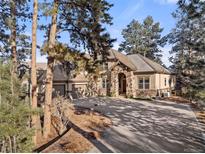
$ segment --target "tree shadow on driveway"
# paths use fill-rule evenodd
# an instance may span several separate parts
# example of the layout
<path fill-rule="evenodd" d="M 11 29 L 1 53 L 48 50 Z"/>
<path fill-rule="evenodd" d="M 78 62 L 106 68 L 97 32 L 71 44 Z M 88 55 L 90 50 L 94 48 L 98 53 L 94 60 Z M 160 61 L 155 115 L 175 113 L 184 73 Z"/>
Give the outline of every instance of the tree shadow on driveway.
<path fill-rule="evenodd" d="M 105 153 L 112 153 L 112 151 L 107 147 L 95 138 L 95 136 L 89 132 L 85 131 L 73 123 L 71 122 L 69 122 L 69 126 L 84 137 L 88 140 L 97 148 L 102 152 Z"/>
<path fill-rule="evenodd" d="M 108 147 L 111 147 L 116 152 L 205 152 L 204 145 L 204 141 L 202 137 L 201 130 L 192 112 L 189 107 L 185 105 L 181 105 L 174 103 L 170 104 L 164 103 L 155 103 L 145 101 L 141 101 L 126 99 L 100 98 L 89 98 L 85 99 L 77 100 L 74 102 L 77 106 L 81 106 L 91 108 L 111 118 L 114 126 L 106 130 L 104 134 L 101 142 Z"/>

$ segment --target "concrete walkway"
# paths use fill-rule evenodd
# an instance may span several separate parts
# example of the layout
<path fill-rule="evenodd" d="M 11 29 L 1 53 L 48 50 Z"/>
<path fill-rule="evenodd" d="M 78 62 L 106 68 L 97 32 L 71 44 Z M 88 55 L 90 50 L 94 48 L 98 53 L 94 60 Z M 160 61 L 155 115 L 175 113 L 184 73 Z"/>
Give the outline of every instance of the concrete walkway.
<path fill-rule="evenodd" d="M 87 107 L 92 108 L 98 111 L 111 118 L 113 122 L 113 126 L 105 131 L 101 139 L 96 141 L 91 141 L 95 147 L 89 152 L 120 152 L 124 153 L 129 152 L 174 152 L 205 152 L 205 143 L 201 133 L 200 127 L 197 122 L 197 121 L 193 112 L 188 105 L 178 104 L 171 102 L 159 101 L 157 102 L 141 101 L 130 99 L 123 99 L 107 98 L 89 98 L 77 100 L 73 102 L 78 106 Z"/>

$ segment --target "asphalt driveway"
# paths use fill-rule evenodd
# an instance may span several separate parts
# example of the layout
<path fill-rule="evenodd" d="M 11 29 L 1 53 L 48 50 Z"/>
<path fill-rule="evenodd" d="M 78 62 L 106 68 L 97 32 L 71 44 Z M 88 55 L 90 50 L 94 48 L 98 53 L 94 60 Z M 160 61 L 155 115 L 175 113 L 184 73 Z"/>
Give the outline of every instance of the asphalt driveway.
<path fill-rule="evenodd" d="M 109 98 L 103 97 L 101 98 L 87 98 L 73 101 L 78 106 L 88 107 L 98 111 L 111 118 L 113 123 L 113 126 L 105 131 L 101 139 L 97 141 L 93 141 L 94 148 L 90 152 L 157 152 L 205 152 L 205 143 L 202 135 L 200 126 L 199 126 L 194 114 L 190 107 L 188 105 L 173 103 L 175 102 L 167 102 L 163 101 L 157 102 L 141 101 L 130 99 Z"/>

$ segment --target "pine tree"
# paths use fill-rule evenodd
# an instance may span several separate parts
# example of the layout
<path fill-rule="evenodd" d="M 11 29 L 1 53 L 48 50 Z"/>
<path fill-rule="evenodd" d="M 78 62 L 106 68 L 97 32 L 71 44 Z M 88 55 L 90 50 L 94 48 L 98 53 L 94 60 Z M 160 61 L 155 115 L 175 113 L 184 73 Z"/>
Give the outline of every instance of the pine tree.
<path fill-rule="evenodd" d="M 33 14 L 32 31 L 32 53 L 31 58 L 32 56 L 31 65 L 31 78 L 32 90 L 31 101 L 32 107 L 35 111 L 38 107 L 37 96 L 37 81 L 36 64 L 36 37 L 37 25 L 38 7 L 38 0 L 34 0 L 33 5 Z M 34 144 L 37 145 L 38 141 L 41 137 L 41 133 L 40 119 L 39 115 L 32 115 L 32 128 L 34 129 L 35 133 L 33 137 Z"/>
<path fill-rule="evenodd" d="M 24 98 L 26 94 L 24 93 L 23 92 L 22 88 L 21 80 L 17 79 L 13 82 L 13 86 L 14 94 L 12 94 L 11 86 L 10 82 L 14 79 L 11 78 L 11 73 L 12 63 L 8 60 L 4 60 L 4 62 L 1 58 L 0 65 L 0 94 L 1 98 L 0 103 L 0 152 L 2 153 L 6 153 L 27 152 L 31 152 L 33 147 L 32 138 L 33 132 L 31 128 L 30 127 L 30 117 L 32 114 L 32 110 L 30 109 L 29 102 L 26 102 Z"/>
<path fill-rule="evenodd" d="M 1 26 L 0 29 L 0 40 L 1 48 L 0 53 L 1 57 L 5 60 L 3 64 L 1 63 L 2 70 L 1 75 L 4 77 L 0 79 L 2 80 L 1 86 L 7 89 L 2 89 L 1 90 L 1 125 L 0 131 L 2 134 L 0 135 L 2 138 L 0 139 L 2 144 L 0 145 L 1 151 L 6 152 L 27 152 L 31 151 L 32 146 L 32 142 L 31 138 L 34 132 L 30 128 L 30 118 L 32 114 L 29 103 L 21 99 L 26 96 L 21 87 L 21 82 L 19 78 L 18 69 L 20 66 L 21 61 L 25 59 L 30 53 L 31 46 L 30 45 L 30 38 L 24 34 L 26 26 L 26 22 L 30 19 L 29 5 L 27 0 L 2 0 L 0 4 L 0 14 L 1 12 L 0 21 Z M 9 59 L 11 59 L 11 63 L 8 63 Z"/>
<path fill-rule="evenodd" d="M 112 5 L 111 5 L 104 0 L 91 0 L 93 1 L 78 0 L 70 1 L 66 0 L 58 1 L 54 0 L 53 7 L 50 12 L 45 13 L 52 16 L 52 21 L 50 27 L 42 26 L 48 30 L 46 34 L 47 34 L 48 40 L 49 41 L 45 42 L 43 51 L 45 51 L 48 55 L 48 60 L 46 82 L 45 107 L 44 118 L 44 133 L 46 138 L 50 132 L 51 117 L 50 108 L 52 101 L 52 91 L 53 71 L 53 67 L 56 59 L 61 53 L 61 49 L 55 51 L 55 47 L 60 43 L 55 40 L 60 37 L 59 32 L 68 32 L 68 45 L 67 47 L 71 49 L 66 51 L 71 51 L 78 48 L 83 48 L 88 50 L 93 59 L 97 59 L 98 55 L 103 55 L 103 58 L 106 59 L 106 55 L 108 55 L 108 49 L 110 48 L 113 41 L 110 37 L 105 28 L 102 27 L 102 25 L 107 24 L 111 24 L 111 17 L 107 12 Z M 43 3 L 43 8 L 47 10 L 46 7 L 50 7 L 52 5 L 49 3 Z"/>
<path fill-rule="evenodd" d="M 20 60 L 25 59 L 28 54 L 29 56 L 30 50 L 30 41 L 28 36 L 24 34 L 26 26 L 26 21 L 30 19 L 30 15 L 28 1 L 26 0 L 9 0 L 11 1 L 6 0 L 2 0 L 0 4 L 0 14 L 1 12 L 0 21 L 1 26 L 0 29 L 0 41 L 2 44 L 0 53 L 12 58 L 13 63 L 16 70 L 17 68 L 17 64 Z"/>
<path fill-rule="evenodd" d="M 2 39 L 1 42 L 3 43 L 1 53 L 5 55 L 5 52 L 11 59 L 13 64 L 11 70 L 12 74 L 11 87 L 12 93 L 14 96 L 14 82 L 16 79 L 18 61 L 23 59 L 28 52 L 30 48 L 28 41 L 28 37 L 25 35 L 21 33 L 24 32 L 26 26 L 24 21 L 29 18 L 29 11 L 28 2 L 25 0 L 14 0 L 6 1 L 8 0 L 3 0 L 0 5 L 1 14 L 0 21 L 2 25 L 1 29 L 2 35 L 1 34 Z"/>
<path fill-rule="evenodd" d="M 44 137 L 47 138 L 50 132 L 51 126 L 51 113 L 52 95 L 53 77 L 53 75 L 54 59 L 55 61 L 54 57 L 50 55 L 50 52 L 52 52 L 54 47 L 55 47 L 56 37 L 57 23 L 58 5 L 58 0 L 54 0 L 53 5 L 52 19 L 51 24 L 49 36 L 48 47 L 48 60 L 47 64 L 46 79 L 46 84 L 45 99 L 44 116 Z"/>
<path fill-rule="evenodd" d="M 179 0 L 177 10 L 173 14 L 173 16 L 177 21 L 176 27 L 172 31 L 167 37 L 169 41 L 169 43 L 173 45 L 171 52 L 176 55 L 170 58 L 173 65 L 172 67 L 176 73 L 179 84 L 180 82 L 180 87 L 184 95 L 185 96 L 191 99 L 196 99 L 201 97 L 205 93 L 204 88 L 205 90 L 205 62 L 204 58 L 205 48 L 205 32 L 204 28 L 205 20 L 204 16 L 205 14 L 205 2 L 192 0 L 187 1 L 183 0 Z"/>
<path fill-rule="evenodd" d="M 128 23 L 127 28 L 123 29 L 122 33 L 124 40 L 120 45 L 120 46 L 119 50 L 122 51 L 126 52 L 128 54 L 133 54 L 138 53 L 155 61 L 159 63 L 162 63 L 160 58 L 162 57 L 161 52 L 162 52 L 159 48 L 159 46 L 163 46 L 164 44 L 161 38 L 161 33 L 163 30 L 160 26 L 159 22 L 155 23 L 152 17 L 151 16 L 148 16 L 144 19 L 143 23 L 139 23 L 138 21 L 134 20 L 129 24 Z"/>

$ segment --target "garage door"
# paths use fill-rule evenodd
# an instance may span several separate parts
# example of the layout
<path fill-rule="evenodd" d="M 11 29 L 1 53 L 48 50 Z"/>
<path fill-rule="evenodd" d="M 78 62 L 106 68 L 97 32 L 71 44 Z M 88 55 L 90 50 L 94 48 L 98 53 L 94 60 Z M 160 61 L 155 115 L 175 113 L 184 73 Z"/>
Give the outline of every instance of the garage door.
<path fill-rule="evenodd" d="M 58 96 L 57 95 L 57 94 L 61 96 L 65 96 L 66 88 L 64 84 L 60 85 L 53 85 L 54 91 L 54 97 Z"/>

